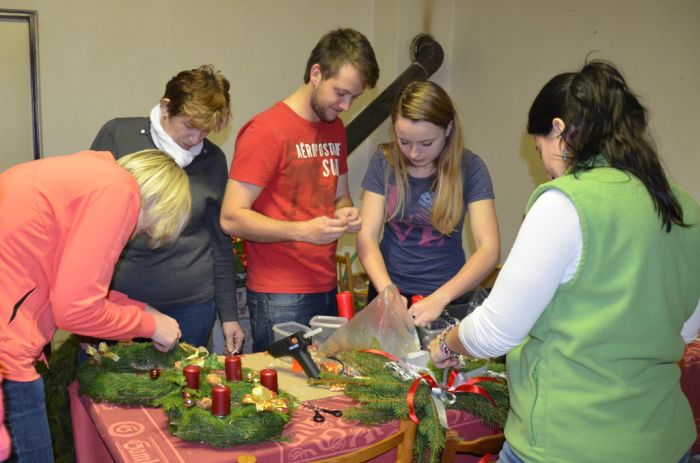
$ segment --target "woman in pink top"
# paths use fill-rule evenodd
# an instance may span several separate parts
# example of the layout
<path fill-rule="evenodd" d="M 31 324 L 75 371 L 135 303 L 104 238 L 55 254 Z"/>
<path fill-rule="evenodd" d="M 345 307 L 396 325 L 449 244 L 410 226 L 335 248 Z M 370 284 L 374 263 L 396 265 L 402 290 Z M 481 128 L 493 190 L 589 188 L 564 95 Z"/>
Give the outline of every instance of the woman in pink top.
<path fill-rule="evenodd" d="M 0 174 L 0 331 L 0 367 L 4 382 L 6 422 L 12 439 L 13 458 L 22 461 L 52 462 L 53 457 L 44 401 L 43 381 L 33 367 L 57 328 L 80 334 L 108 339 L 151 338 L 159 350 L 170 350 L 179 339 L 180 331 L 176 321 L 135 300 L 109 289 L 114 266 L 126 242 L 136 234 L 147 233 L 154 248 L 174 241 L 188 220 L 191 207 L 189 184 L 186 174 L 170 157 L 157 150 L 146 150 L 126 156 L 116 161 L 110 153 L 88 151 L 66 156 L 53 157 L 18 165 Z"/>

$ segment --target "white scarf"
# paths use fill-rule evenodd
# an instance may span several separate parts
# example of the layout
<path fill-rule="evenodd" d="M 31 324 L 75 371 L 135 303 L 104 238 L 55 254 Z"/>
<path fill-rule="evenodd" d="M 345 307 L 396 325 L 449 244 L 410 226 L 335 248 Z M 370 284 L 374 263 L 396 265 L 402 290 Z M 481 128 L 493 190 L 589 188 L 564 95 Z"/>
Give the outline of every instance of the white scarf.
<path fill-rule="evenodd" d="M 152 110 L 150 114 L 150 120 L 151 124 L 150 129 L 151 138 L 158 149 L 164 152 L 173 158 L 179 166 L 183 168 L 189 165 L 197 155 L 201 153 L 203 146 L 203 141 L 192 147 L 189 151 L 184 149 L 175 142 L 170 135 L 166 133 L 161 124 L 161 107 L 158 103 Z"/>

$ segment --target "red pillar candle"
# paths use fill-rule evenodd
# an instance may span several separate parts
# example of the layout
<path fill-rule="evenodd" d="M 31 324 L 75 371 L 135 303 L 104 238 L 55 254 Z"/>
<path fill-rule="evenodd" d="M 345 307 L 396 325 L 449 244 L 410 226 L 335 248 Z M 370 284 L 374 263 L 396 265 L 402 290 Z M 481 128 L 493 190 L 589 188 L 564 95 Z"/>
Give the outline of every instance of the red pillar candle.
<path fill-rule="evenodd" d="M 191 389 L 199 389 L 199 381 L 201 369 L 198 365 L 189 365 L 183 368 L 183 373 L 186 379 L 187 387 Z"/>
<path fill-rule="evenodd" d="M 214 416 L 223 417 L 230 415 L 231 397 L 231 392 L 230 387 L 220 384 L 213 387 L 211 391 L 212 397 L 212 402 L 211 411 Z"/>
<path fill-rule="evenodd" d="M 354 313 L 352 295 L 349 291 L 344 291 L 337 294 L 336 297 L 338 313 L 340 317 L 343 317 L 349 320 L 353 317 Z"/>
<path fill-rule="evenodd" d="M 226 380 L 230 382 L 235 381 L 242 381 L 242 363 L 240 355 L 228 355 L 225 360 L 225 368 Z"/>
<path fill-rule="evenodd" d="M 260 384 L 273 392 L 278 393 L 278 388 L 277 371 L 274 369 L 262 369 L 259 373 Z"/>

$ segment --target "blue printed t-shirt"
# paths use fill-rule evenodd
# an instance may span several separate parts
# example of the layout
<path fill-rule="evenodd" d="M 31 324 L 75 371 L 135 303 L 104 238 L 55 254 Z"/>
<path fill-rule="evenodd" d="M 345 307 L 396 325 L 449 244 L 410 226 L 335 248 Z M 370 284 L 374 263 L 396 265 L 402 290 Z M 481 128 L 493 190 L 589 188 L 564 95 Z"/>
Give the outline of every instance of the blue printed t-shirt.
<path fill-rule="evenodd" d="M 431 190 L 433 176 L 425 178 L 414 178 L 409 175 L 410 197 L 406 202 L 403 217 L 401 213 L 385 224 L 380 249 L 390 278 L 403 294 L 416 294 L 429 295 L 455 275 L 467 261 L 462 245 L 463 216 L 452 234 L 443 235 L 434 228 L 431 221 L 433 200 L 435 192 Z M 463 195 L 465 207 L 472 202 L 494 198 L 492 183 L 487 167 L 480 157 L 468 150 L 463 151 Z M 362 183 L 364 189 L 385 197 L 386 217 L 390 216 L 395 208 L 397 195 L 394 176 L 381 148 L 373 155 Z M 389 176 L 385 175 L 389 168 Z"/>

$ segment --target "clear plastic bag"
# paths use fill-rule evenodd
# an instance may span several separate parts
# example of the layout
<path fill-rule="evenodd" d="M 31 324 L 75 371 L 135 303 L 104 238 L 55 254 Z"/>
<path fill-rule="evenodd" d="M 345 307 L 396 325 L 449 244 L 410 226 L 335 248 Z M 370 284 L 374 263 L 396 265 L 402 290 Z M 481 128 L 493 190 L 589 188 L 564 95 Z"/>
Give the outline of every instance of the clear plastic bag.
<path fill-rule="evenodd" d="M 349 321 L 334 332 L 319 348 L 321 355 L 331 356 L 339 352 L 364 349 L 372 347 L 375 340 L 379 345 L 381 350 L 400 358 L 404 358 L 410 353 L 420 350 L 418 334 L 396 287 L 392 285 L 387 288 Z"/>
<path fill-rule="evenodd" d="M 447 306 L 441 317 L 446 319 L 452 323 L 457 323 L 465 318 L 481 305 L 490 293 L 490 289 L 485 289 L 477 286 L 476 288 L 468 292 Z"/>

